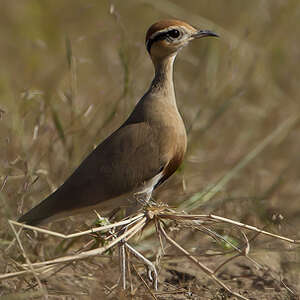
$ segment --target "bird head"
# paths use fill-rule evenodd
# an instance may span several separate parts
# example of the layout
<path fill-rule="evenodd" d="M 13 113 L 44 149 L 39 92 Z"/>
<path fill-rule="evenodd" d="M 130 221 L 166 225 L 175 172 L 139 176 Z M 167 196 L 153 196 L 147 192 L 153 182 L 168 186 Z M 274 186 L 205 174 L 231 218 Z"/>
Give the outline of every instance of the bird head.
<path fill-rule="evenodd" d="M 177 52 L 185 46 L 192 40 L 204 37 L 211 36 L 218 37 L 217 33 L 207 30 L 198 30 L 192 26 L 182 21 L 178 20 L 163 20 L 153 24 L 148 30 L 146 36 L 146 46 L 147 50 L 152 58 L 162 58 L 176 55 Z"/>

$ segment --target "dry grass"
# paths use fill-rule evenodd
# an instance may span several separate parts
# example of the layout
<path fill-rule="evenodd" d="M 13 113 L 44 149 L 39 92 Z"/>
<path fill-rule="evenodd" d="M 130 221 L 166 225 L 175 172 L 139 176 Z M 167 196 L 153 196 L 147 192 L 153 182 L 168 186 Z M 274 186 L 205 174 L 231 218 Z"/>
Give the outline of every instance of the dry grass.
<path fill-rule="evenodd" d="M 260 234 L 296 245 L 300 245 L 300 240 L 294 240 L 229 219 L 211 214 L 203 215 L 180 214 L 162 203 L 148 203 L 137 214 L 125 218 L 121 221 L 80 232 L 67 235 L 23 224 L 10 220 L 9 224 L 16 238 L 6 250 L 8 252 L 10 248 L 14 247 L 16 241 L 26 262 L 19 265 L 21 271 L 0 274 L 0 280 L 5 280 L 31 274 L 35 279 L 42 295 L 47 298 L 48 294 L 39 278 L 50 277 L 59 272 L 68 265 L 97 256 L 101 256 L 116 245 L 119 245 L 120 261 L 120 282 L 115 287 L 121 286 L 121 291 L 125 292 L 128 288 L 127 281 L 130 280 L 131 293 L 135 285 L 132 279 L 132 270 L 136 274 L 138 279 L 142 282 L 150 296 L 156 300 L 163 294 L 167 295 L 168 291 L 158 291 L 158 275 L 157 268 L 162 268 L 161 260 L 166 254 L 166 245 L 173 246 L 178 252 L 189 260 L 210 279 L 224 290 L 224 292 L 239 299 L 249 300 L 250 298 L 234 291 L 218 277 L 219 272 L 237 258 L 243 257 L 251 263 L 258 270 L 269 271 L 270 266 L 263 266 L 250 256 L 250 245 Z M 82 249 L 77 253 L 39 262 L 32 263 L 27 254 L 20 237 L 23 228 L 65 239 L 71 239 L 89 235 L 93 235 L 104 245 L 93 245 L 93 249 Z M 230 251 L 223 251 L 214 254 L 225 258 L 212 268 L 207 267 L 192 251 L 186 249 L 167 233 L 174 231 L 183 232 L 184 230 L 197 231 L 204 233 L 220 244 L 226 245 Z M 142 234 L 144 229 L 151 224 L 155 225 L 157 237 L 160 245 L 154 252 L 156 256 L 155 265 L 128 243 L 137 235 Z M 240 229 L 239 235 L 243 238 L 239 242 L 230 237 L 218 233 L 215 228 L 216 225 L 221 225 L 222 231 L 226 225 L 230 225 L 234 228 Z M 134 263 L 131 254 L 143 263 L 148 269 L 145 280 L 139 273 Z M 285 284 L 286 291 L 295 296 L 296 292 Z M 248 238 L 249 232 L 253 235 L 250 241 Z M 153 288 L 146 281 L 151 281 Z M 98 231 L 100 236 L 95 236 Z M 22 229 L 17 231 L 17 227 Z"/>
<path fill-rule="evenodd" d="M 183 50 L 177 59 L 175 69 L 175 81 L 178 105 L 189 130 L 189 147 L 183 166 L 155 195 L 156 199 L 182 209 L 192 209 L 194 213 L 215 214 L 236 220 L 293 238 L 299 238 L 299 182 L 300 156 L 299 121 L 300 67 L 299 17 L 300 5 L 298 0 L 250 1 L 242 3 L 238 0 L 222 1 L 118 1 L 30 1 L 5 0 L 0 3 L 1 38 L 0 103 L 0 247 L 0 273 L 14 272 L 23 261 L 17 246 L 5 251 L 14 237 L 6 219 L 15 219 L 60 185 L 89 151 L 123 121 L 148 86 L 152 76 L 152 67 L 144 48 L 144 34 L 148 26 L 158 19 L 169 17 L 184 19 L 199 27 L 215 30 L 223 37 L 218 40 L 202 40 Z M 118 280 L 118 265 L 114 253 L 69 265 L 48 278 L 35 278 L 31 276 L 1 281 L 0 296 L 9 299 L 41 298 L 46 290 L 50 299 L 100 299 L 118 299 L 122 296 L 109 292 Z M 260 235 L 251 245 L 252 254 L 260 264 L 272 266 L 268 273 L 259 273 L 242 260 L 220 274 L 221 278 L 233 288 L 249 292 L 248 296 L 260 299 L 290 299 L 294 296 L 282 285 L 299 292 L 299 249 Z M 162 295 L 161 299 L 226 299 L 226 295 L 171 249 L 166 249 L 166 256 L 162 257 L 159 277 L 161 289 L 170 293 Z M 28 258 L 33 262 L 45 260 L 73 253 L 90 241 L 89 237 L 60 242 L 50 236 L 39 235 L 35 239 L 28 241 L 22 237 Z M 227 245 L 218 243 L 198 233 L 183 230 L 175 235 L 177 242 L 202 257 L 207 265 L 218 259 L 216 250 L 225 255 Z M 50 228 L 65 234 L 90 228 L 95 217 L 80 216 L 67 221 L 52 224 Z M 135 241 L 135 247 L 153 260 L 157 254 L 155 239 L 150 230 L 144 232 L 144 239 Z M 132 273 L 134 283 L 131 290 L 134 299 L 146 299 L 145 290 Z M 227 228 L 216 228 L 217 233 L 237 244 L 241 243 L 239 235 Z M 275 275 L 279 278 L 273 281 L 268 277 Z"/>

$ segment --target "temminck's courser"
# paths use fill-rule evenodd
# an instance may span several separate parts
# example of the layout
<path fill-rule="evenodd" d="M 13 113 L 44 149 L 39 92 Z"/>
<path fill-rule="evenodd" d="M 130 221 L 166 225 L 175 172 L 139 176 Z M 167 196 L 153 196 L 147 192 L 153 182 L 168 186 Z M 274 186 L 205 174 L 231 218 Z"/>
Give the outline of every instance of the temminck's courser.
<path fill-rule="evenodd" d="M 178 51 L 194 39 L 210 36 L 218 36 L 209 30 L 198 30 L 183 21 L 175 20 L 163 20 L 152 25 L 148 30 L 146 36 L 146 46 L 155 68 L 155 75 L 149 89 L 136 105 L 133 111 L 123 125 L 102 142 L 81 164 L 67 180 L 58 189 L 39 204 L 22 216 L 18 221 L 33 225 L 43 224 L 47 222 L 87 210 L 99 208 L 101 212 L 124 206 L 137 205 L 137 201 L 130 201 L 129 199 L 141 199 L 145 202 L 149 200 L 153 190 L 157 187 L 176 171 L 183 159 L 186 150 L 187 142 L 185 127 L 177 108 L 173 82 L 173 64 Z"/>

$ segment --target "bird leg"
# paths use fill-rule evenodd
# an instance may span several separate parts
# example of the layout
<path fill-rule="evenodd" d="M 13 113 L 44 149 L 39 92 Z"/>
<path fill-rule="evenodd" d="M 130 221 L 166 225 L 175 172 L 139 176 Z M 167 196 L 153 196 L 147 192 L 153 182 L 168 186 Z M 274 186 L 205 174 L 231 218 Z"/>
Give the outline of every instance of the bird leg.
<path fill-rule="evenodd" d="M 147 187 L 138 192 L 134 193 L 134 197 L 138 203 L 142 205 L 143 206 L 149 203 L 150 200 L 152 195 L 153 187 L 152 185 L 151 187 Z"/>

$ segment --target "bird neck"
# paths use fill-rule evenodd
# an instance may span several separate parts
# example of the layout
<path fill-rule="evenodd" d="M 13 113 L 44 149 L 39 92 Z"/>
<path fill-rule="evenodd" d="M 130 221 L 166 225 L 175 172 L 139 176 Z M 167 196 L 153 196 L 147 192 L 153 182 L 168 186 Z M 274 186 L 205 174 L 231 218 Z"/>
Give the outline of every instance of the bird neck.
<path fill-rule="evenodd" d="M 167 57 L 158 59 L 151 57 L 155 68 L 155 76 L 152 82 L 150 87 L 149 92 L 157 96 L 166 98 L 166 101 L 170 101 L 172 103 L 176 105 L 175 94 L 173 80 L 173 65 L 176 55 L 172 55 Z"/>

